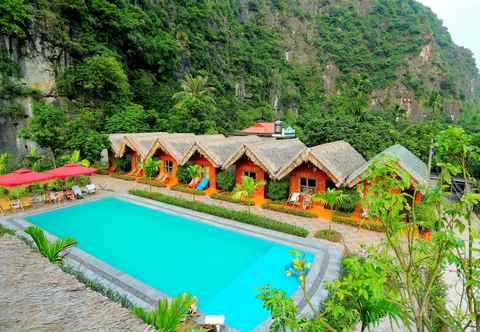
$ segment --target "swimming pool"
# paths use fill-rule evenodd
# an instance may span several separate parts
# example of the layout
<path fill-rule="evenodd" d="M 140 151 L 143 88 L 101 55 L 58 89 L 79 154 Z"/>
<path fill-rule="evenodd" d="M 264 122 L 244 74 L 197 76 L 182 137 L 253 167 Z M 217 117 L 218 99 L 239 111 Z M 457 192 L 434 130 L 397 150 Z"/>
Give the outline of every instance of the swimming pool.
<path fill-rule="evenodd" d="M 291 260 L 290 247 L 282 244 L 211 225 L 185 217 L 136 204 L 118 198 L 110 197 L 78 205 L 26 217 L 27 221 L 38 226 L 57 237 L 73 236 L 78 242 L 77 246 L 86 252 L 170 296 L 175 296 L 186 291 L 199 299 L 199 308 L 202 313 L 225 315 L 226 324 L 241 331 L 249 331 L 269 317 L 269 313 L 262 308 L 262 302 L 256 299 L 260 288 L 267 284 L 284 290 L 290 296 L 299 287 L 295 278 L 285 276 L 284 269 Z M 310 260 L 313 254 L 308 254 Z"/>

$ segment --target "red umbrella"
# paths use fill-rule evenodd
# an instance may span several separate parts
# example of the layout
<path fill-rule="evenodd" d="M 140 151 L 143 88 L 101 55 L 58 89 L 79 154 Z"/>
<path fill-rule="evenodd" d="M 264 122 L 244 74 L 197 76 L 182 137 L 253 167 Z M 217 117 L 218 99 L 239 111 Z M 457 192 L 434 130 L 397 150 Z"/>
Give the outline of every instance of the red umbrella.
<path fill-rule="evenodd" d="M 74 177 L 84 175 L 90 175 L 95 173 L 96 169 L 94 168 L 86 167 L 76 164 L 72 163 L 68 163 L 61 167 L 53 169 L 47 172 L 45 172 L 51 175 L 55 178 L 61 178 Z"/>
<path fill-rule="evenodd" d="M 52 174 L 44 173 L 38 173 L 28 169 L 19 169 L 6 175 L 0 176 L 0 186 L 17 186 L 29 184 L 37 182 L 47 181 L 53 178 Z"/>

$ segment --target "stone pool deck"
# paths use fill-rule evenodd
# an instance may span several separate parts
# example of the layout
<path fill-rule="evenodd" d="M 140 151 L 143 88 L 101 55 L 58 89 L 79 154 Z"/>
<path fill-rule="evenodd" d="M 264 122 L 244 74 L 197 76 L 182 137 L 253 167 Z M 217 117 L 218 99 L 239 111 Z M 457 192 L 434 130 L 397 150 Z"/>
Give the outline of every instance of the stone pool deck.
<path fill-rule="evenodd" d="M 46 331 L 50 332 L 75 331 L 155 331 L 150 327 L 144 324 L 127 310 L 96 292 L 88 289 L 73 276 L 64 272 L 57 266 L 50 263 L 18 238 L 5 234 L 0 240 L 0 331 Z"/>
<path fill-rule="evenodd" d="M 374 246 L 379 245 L 383 242 L 383 233 L 371 231 L 356 227 L 332 222 L 318 218 L 307 218 L 264 209 L 257 206 L 251 207 L 252 213 L 265 216 L 273 219 L 303 227 L 309 231 L 311 238 L 317 232 L 322 229 L 328 229 L 329 227 L 343 234 L 345 250 L 354 252 L 360 250 L 362 245 Z M 127 193 L 131 189 L 149 190 L 149 186 L 144 184 L 133 181 L 128 181 L 103 175 L 94 175 L 91 180 L 105 190 L 120 193 Z M 242 205 L 214 199 L 206 196 L 196 196 L 195 200 L 214 205 L 222 206 L 234 210 L 247 210 L 247 207 Z M 157 191 L 170 196 L 192 200 L 192 194 L 175 191 L 164 188 L 152 187 L 152 191 Z"/>

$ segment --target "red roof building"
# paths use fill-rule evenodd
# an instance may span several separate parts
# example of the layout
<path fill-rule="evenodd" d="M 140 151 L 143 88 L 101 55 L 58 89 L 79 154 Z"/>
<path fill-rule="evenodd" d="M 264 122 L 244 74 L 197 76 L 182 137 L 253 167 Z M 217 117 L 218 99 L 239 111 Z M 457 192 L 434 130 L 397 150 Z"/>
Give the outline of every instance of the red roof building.
<path fill-rule="evenodd" d="M 274 122 L 257 122 L 252 126 L 241 130 L 241 133 L 247 135 L 255 135 L 268 136 L 272 136 L 275 132 L 274 128 L 275 126 Z"/>

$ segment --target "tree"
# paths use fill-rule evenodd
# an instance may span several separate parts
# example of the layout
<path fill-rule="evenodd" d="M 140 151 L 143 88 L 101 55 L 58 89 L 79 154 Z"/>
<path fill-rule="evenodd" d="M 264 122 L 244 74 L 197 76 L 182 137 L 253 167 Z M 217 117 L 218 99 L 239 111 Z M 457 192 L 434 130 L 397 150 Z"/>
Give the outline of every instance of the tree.
<path fill-rule="evenodd" d="M 438 117 L 441 113 L 443 106 L 443 99 L 441 94 L 437 91 L 432 91 L 429 97 L 425 103 L 425 106 L 430 108 L 432 111 L 432 117 Z"/>
<path fill-rule="evenodd" d="M 342 262 L 342 266 L 344 270 L 342 277 L 327 284 L 327 288 L 331 296 L 327 299 L 323 305 L 324 309 L 324 315 L 329 318 L 335 328 L 339 330 L 346 328 L 358 319 L 360 320 L 362 332 L 376 325 L 382 317 L 386 316 L 393 320 L 404 319 L 399 303 L 398 292 L 389 288 L 389 275 L 382 269 L 381 265 L 371 259 L 354 256 L 350 256 L 345 258 Z"/>
<path fill-rule="evenodd" d="M 34 171 L 40 171 L 41 167 L 40 162 L 42 158 L 39 154 L 37 149 L 36 148 L 32 148 L 29 152 L 25 157 L 25 158 L 27 162 L 27 167 L 31 168 Z"/>
<path fill-rule="evenodd" d="M 30 226 L 25 229 L 25 233 L 29 234 L 36 245 L 40 253 L 45 257 L 51 262 L 57 264 L 63 264 L 63 260 L 65 256 L 65 252 L 68 248 L 72 247 L 76 244 L 76 240 L 72 237 L 68 237 L 64 239 L 60 239 L 50 244 L 43 231 L 39 227 L 35 226 Z"/>
<path fill-rule="evenodd" d="M 233 194 L 233 198 L 236 199 L 248 201 L 248 211 L 250 214 L 250 207 L 251 199 L 253 196 L 256 190 L 261 187 L 264 186 L 264 182 L 257 182 L 252 178 L 248 176 L 242 176 L 242 182 L 235 187 Z"/>
<path fill-rule="evenodd" d="M 173 112 L 169 120 L 174 130 L 182 132 L 192 132 L 197 134 L 212 133 L 216 132 L 216 126 L 215 119 L 217 115 L 217 110 L 215 100 L 213 97 L 214 88 L 208 85 L 208 78 L 200 76 L 193 78 L 189 74 L 182 82 L 182 91 L 175 93 L 172 98 L 176 102 L 174 107 L 177 112 Z"/>
<path fill-rule="evenodd" d="M 439 179 L 439 187 L 449 193 L 453 177 L 461 177 L 466 184 L 463 196 L 456 202 L 451 203 L 447 199 L 437 202 L 436 208 L 444 212 L 438 223 L 451 233 L 453 244 L 448 257 L 448 262 L 455 265 L 462 290 L 462 300 L 456 304 L 456 325 L 462 330 L 473 329 L 480 332 L 480 258 L 478 254 L 480 246 L 480 234 L 477 216 L 475 214 L 475 206 L 480 205 L 480 192 L 470 186 L 475 182 L 469 171 L 468 166 L 471 161 L 480 162 L 480 148 L 472 144 L 472 137 L 459 127 L 449 127 L 437 136 L 435 144 L 437 166 L 441 168 L 441 173 Z"/>
<path fill-rule="evenodd" d="M 152 190 L 152 179 L 156 176 L 158 175 L 158 171 L 160 162 L 150 157 L 148 157 L 144 163 L 142 165 L 145 177 L 149 180 L 149 187 L 150 193 Z"/>
<path fill-rule="evenodd" d="M 8 168 L 8 164 L 10 157 L 8 153 L 2 153 L 4 154 L 0 154 L 0 175 L 3 175 L 7 173 Z"/>
<path fill-rule="evenodd" d="M 22 130 L 21 135 L 24 138 L 34 140 L 41 148 L 49 149 L 52 155 L 52 159 L 55 165 L 56 156 L 61 153 L 65 146 L 67 130 L 65 125 L 68 120 L 65 112 L 52 104 L 42 103 L 34 105 L 33 116 L 30 120 L 29 124 Z"/>
<path fill-rule="evenodd" d="M 145 111 L 142 106 L 135 104 L 129 104 L 117 111 L 106 120 L 105 129 L 107 133 L 130 133 L 149 132 L 156 126 L 157 120 L 156 116 L 149 111 Z"/>

